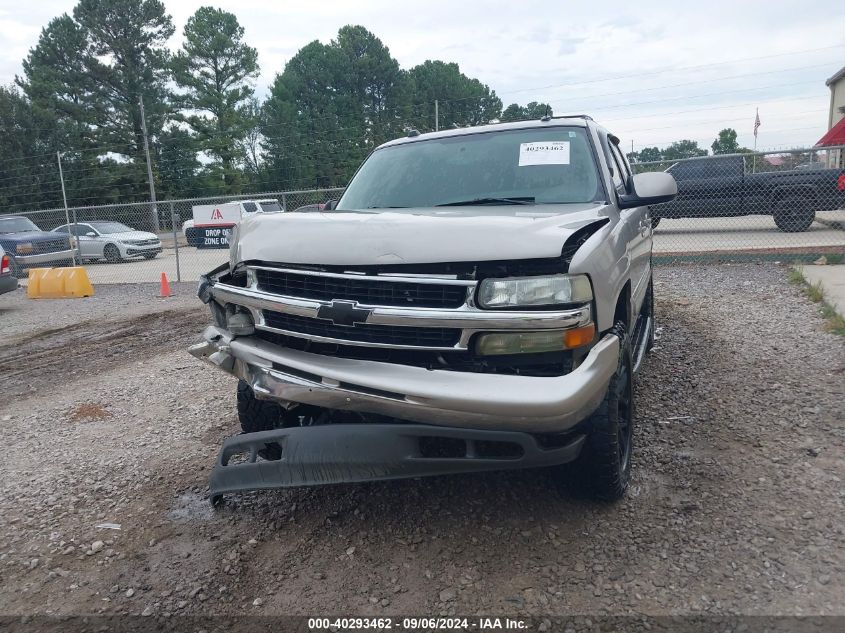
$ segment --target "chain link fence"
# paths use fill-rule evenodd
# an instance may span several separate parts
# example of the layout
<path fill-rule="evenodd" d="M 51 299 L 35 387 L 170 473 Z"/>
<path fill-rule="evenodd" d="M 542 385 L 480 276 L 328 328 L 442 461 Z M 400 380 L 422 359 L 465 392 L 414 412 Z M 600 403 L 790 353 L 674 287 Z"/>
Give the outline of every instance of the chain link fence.
<path fill-rule="evenodd" d="M 666 171 L 676 177 L 679 193 L 675 201 L 651 207 L 656 262 L 701 261 L 733 261 L 769 259 L 811 261 L 823 256 L 832 261 L 841 261 L 845 248 L 845 146 L 698 157 L 694 158 L 636 163 L 631 165 L 633 172 Z"/>
<path fill-rule="evenodd" d="M 690 261 L 744 261 L 751 260 L 812 261 L 824 255 L 832 263 L 840 261 L 845 253 L 845 147 L 740 154 L 636 163 L 630 165 L 634 174 L 652 171 L 667 171 L 675 176 L 680 193 L 674 202 L 653 206 L 654 259 L 657 264 Z M 35 211 L 16 215 L 46 231 L 56 231 L 56 244 L 31 244 L 42 266 L 59 265 L 82 259 L 93 283 L 158 282 L 163 271 L 173 281 L 196 281 L 200 275 L 227 260 L 227 235 L 219 228 L 193 227 L 195 208 L 201 218 L 217 210 L 232 219 L 256 211 L 279 212 L 320 205 L 340 196 L 342 188 L 292 191 L 72 208 Z M 59 253 L 63 261 L 49 261 L 51 249 Z M 2 223 L 12 219 L 0 216 Z"/>
<path fill-rule="evenodd" d="M 215 207 L 232 219 L 234 210 L 240 213 L 291 211 L 305 207 L 315 208 L 340 195 L 342 188 L 262 193 L 125 204 L 119 204 L 46 210 L 15 214 L 15 218 L 24 218 L 41 230 L 56 232 L 56 243 L 45 242 L 33 243 L 40 266 L 63 265 L 81 260 L 86 267 L 91 283 L 129 283 L 158 282 L 163 271 L 171 281 L 196 281 L 200 276 L 228 259 L 226 234 L 220 229 L 209 228 L 208 233 L 214 237 L 207 239 L 205 227 L 194 228 L 194 209 L 211 207 L 208 220 Z M 0 222 L 11 221 L 0 214 Z"/>

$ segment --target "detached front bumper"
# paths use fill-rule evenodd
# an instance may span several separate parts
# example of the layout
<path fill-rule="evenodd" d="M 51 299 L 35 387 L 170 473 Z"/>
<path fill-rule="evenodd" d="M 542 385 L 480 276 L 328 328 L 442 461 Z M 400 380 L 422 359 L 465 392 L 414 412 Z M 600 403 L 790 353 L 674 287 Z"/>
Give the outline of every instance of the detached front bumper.
<path fill-rule="evenodd" d="M 225 329 L 210 325 L 203 334 L 203 341 L 190 347 L 190 353 L 246 381 L 258 397 L 283 402 L 310 404 L 327 408 L 379 414 L 416 422 L 459 428 L 536 433 L 557 433 L 567 431 L 591 414 L 602 400 L 618 363 L 619 345 L 617 336 L 608 335 L 598 342 L 579 366 L 567 375 L 556 377 L 533 377 L 436 370 L 378 362 L 330 357 L 283 348 L 254 337 L 235 338 Z"/>
<path fill-rule="evenodd" d="M 336 424 L 320 426 L 287 428 L 235 436 L 225 442 L 211 476 L 210 495 L 214 502 L 223 494 L 248 490 L 358 482 L 436 475 L 549 466 L 570 462 L 578 456 L 586 436 L 575 433 L 561 445 L 546 448 L 533 436 L 526 433 L 445 428 L 427 425 L 398 424 Z M 274 451 L 274 460 L 258 459 L 259 451 Z"/>

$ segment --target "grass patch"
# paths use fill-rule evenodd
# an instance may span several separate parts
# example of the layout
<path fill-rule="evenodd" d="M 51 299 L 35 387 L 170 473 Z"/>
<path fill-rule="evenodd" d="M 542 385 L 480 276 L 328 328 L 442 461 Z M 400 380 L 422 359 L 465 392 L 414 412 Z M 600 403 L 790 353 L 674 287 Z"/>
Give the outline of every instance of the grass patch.
<path fill-rule="evenodd" d="M 829 254 L 825 256 L 827 260 L 827 264 L 831 265 L 835 265 L 842 264 L 845 259 L 845 255 L 841 254 Z"/>
<path fill-rule="evenodd" d="M 845 337 L 845 318 L 841 315 L 829 304 L 825 303 L 822 307 L 821 312 L 823 316 L 827 319 L 827 324 L 826 329 L 831 332 Z"/>
<path fill-rule="evenodd" d="M 789 269 L 788 278 L 789 283 L 794 284 L 802 284 L 806 283 L 806 279 L 800 266 L 796 264 L 793 268 Z"/>
<path fill-rule="evenodd" d="M 828 331 L 838 335 L 845 336 L 845 318 L 837 312 L 835 308 L 825 301 L 823 288 L 820 282 L 811 285 L 807 280 L 804 274 L 800 263 L 796 262 L 789 271 L 787 276 L 789 283 L 800 286 L 803 293 L 813 302 L 821 304 L 820 313 L 826 321 L 825 328 Z"/>
<path fill-rule="evenodd" d="M 804 290 L 808 298 L 812 301 L 816 303 L 821 303 L 824 299 L 824 294 L 821 283 L 820 281 L 815 284 L 807 284 Z"/>

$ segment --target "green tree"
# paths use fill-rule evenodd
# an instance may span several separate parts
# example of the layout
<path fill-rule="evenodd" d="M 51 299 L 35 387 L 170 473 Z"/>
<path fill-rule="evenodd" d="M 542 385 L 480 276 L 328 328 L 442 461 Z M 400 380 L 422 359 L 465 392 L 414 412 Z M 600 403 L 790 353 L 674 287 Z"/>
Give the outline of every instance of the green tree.
<path fill-rule="evenodd" d="M 160 133 L 154 148 L 159 179 L 156 185 L 159 198 L 198 197 L 206 194 L 203 186 L 207 184 L 202 163 L 198 160 L 198 140 L 190 131 L 174 125 L 165 129 Z"/>
<path fill-rule="evenodd" d="M 39 133 L 47 129 L 52 121 L 38 117 L 28 101 L 14 85 L 6 87 L 0 85 L 0 146 L 2 150 L 0 161 L 0 208 L 5 213 L 61 204 L 61 193 L 57 191 L 58 179 L 57 167 L 53 167 L 39 155 L 50 151 L 51 143 Z"/>
<path fill-rule="evenodd" d="M 535 102 L 531 102 L 524 106 L 514 103 L 509 105 L 502 113 L 501 120 L 504 122 L 530 120 L 539 119 L 547 115 L 554 115 L 550 104 Z"/>
<path fill-rule="evenodd" d="M 340 29 L 336 39 L 327 44 L 314 41 L 299 50 L 276 78 L 263 108 L 261 130 L 268 174 L 276 186 L 332 186 L 345 184 L 356 167 L 374 146 L 401 133 L 403 122 L 402 113 L 407 100 L 407 78 L 382 42 L 361 26 L 347 26 Z"/>
<path fill-rule="evenodd" d="M 685 140 L 675 141 L 662 151 L 662 159 L 669 160 L 678 160 L 688 158 L 704 156 L 708 154 L 707 150 L 699 147 L 696 141 L 684 139 Z"/>
<path fill-rule="evenodd" d="M 55 137 L 59 145 L 57 149 L 80 149 L 96 146 L 96 133 L 105 123 L 102 104 L 97 101 L 96 87 L 87 69 L 87 34 L 70 16 L 64 14 L 52 20 L 42 31 L 37 44 L 23 61 L 24 77 L 15 80 L 29 99 L 34 109 L 42 114 L 48 113 L 56 118 L 57 127 Z"/>
<path fill-rule="evenodd" d="M 711 146 L 713 154 L 726 154 L 737 153 L 739 149 L 739 146 L 737 142 L 737 132 L 731 128 L 725 128 L 720 131 Z"/>
<path fill-rule="evenodd" d="M 240 144 L 253 123 L 248 109 L 254 89 L 250 81 L 258 76 L 257 50 L 244 43 L 244 30 L 234 14 L 210 7 L 201 7 L 188 20 L 184 30 L 184 45 L 172 60 L 173 74 L 176 84 L 185 91 L 177 97 L 177 104 L 189 112 L 184 119 L 195 133 L 199 148 L 218 160 L 225 191 L 234 193 L 241 190 L 241 174 L 238 164 L 243 157 Z"/>
<path fill-rule="evenodd" d="M 423 63 L 410 69 L 408 75 L 413 104 L 410 108 L 411 122 L 414 127 L 422 131 L 430 131 L 435 129 L 435 99 L 438 102 L 439 129 L 445 129 L 483 124 L 500 117 L 502 112 L 502 102 L 495 92 L 477 79 L 468 77 L 461 72 L 458 64 L 434 60 L 428 60 Z"/>
<path fill-rule="evenodd" d="M 160 0 L 80 0 L 73 13 L 75 20 L 88 36 L 85 51 L 85 68 L 94 85 L 94 103 L 102 109 L 103 125 L 97 130 L 97 140 L 103 148 L 130 158 L 132 168 L 128 183 L 122 186 L 141 195 L 146 189 L 146 173 L 139 99 L 143 98 L 149 135 L 154 138 L 159 134 L 171 112 L 170 94 L 167 83 L 169 78 L 169 54 L 165 46 L 174 31 L 171 19 Z"/>

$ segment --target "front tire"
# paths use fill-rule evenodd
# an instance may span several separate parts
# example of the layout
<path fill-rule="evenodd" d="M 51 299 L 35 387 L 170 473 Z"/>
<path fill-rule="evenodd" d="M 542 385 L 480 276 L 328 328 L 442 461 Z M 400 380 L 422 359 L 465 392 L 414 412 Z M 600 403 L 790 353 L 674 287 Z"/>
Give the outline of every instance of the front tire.
<path fill-rule="evenodd" d="M 104 256 L 107 261 L 111 263 L 114 263 L 122 261 L 122 258 L 118 247 L 113 244 L 107 244 L 104 248 Z"/>
<path fill-rule="evenodd" d="M 239 380 L 237 387 L 237 406 L 238 416 L 243 433 L 252 433 L 271 430 L 282 426 L 283 409 L 276 403 L 269 401 L 257 399 L 252 388 L 243 380 Z M 264 448 L 257 453 L 266 460 L 277 460 L 281 458 L 281 446 L 277 443 L 267 443 Z"/>
<path fill-rule="evenodd" d="M 805 208 L 809 202 L 806 197 L 798 196 L 789 196 L 777 202 L 773 214 L 773 218 L 777 226 L 781 231 L 788 232 L 804 232 L 810 227 L 815 219 L 815 212 L 811 209 Z"/>
<path fill-rule="evenodd" d="M 275 429 L 281 424 L 282 408 L 277 404 L 270 401 L 257 399 L 250 385 L 243 380 L 239 380 L 237 387 L 237 409 L 239 419 L 243 433 L 251 433 Z"/>
<path fill-rule="evenodd" d="M 566 468 L 558 471 L 561 485 L 574 481 L 580 492 L 599 500 L 614 501 L 624 496 L 630 482 L 635 416 L 633 393 L 633 370 L 631 346 L 631 338 L 624 323 L 618 322 L 612 330 L 620 339 L 620 352 L 617 369 L 611 380 L 604 398 L 599 407 L 585 422 L 589 435 L 577 460 Z"/>

